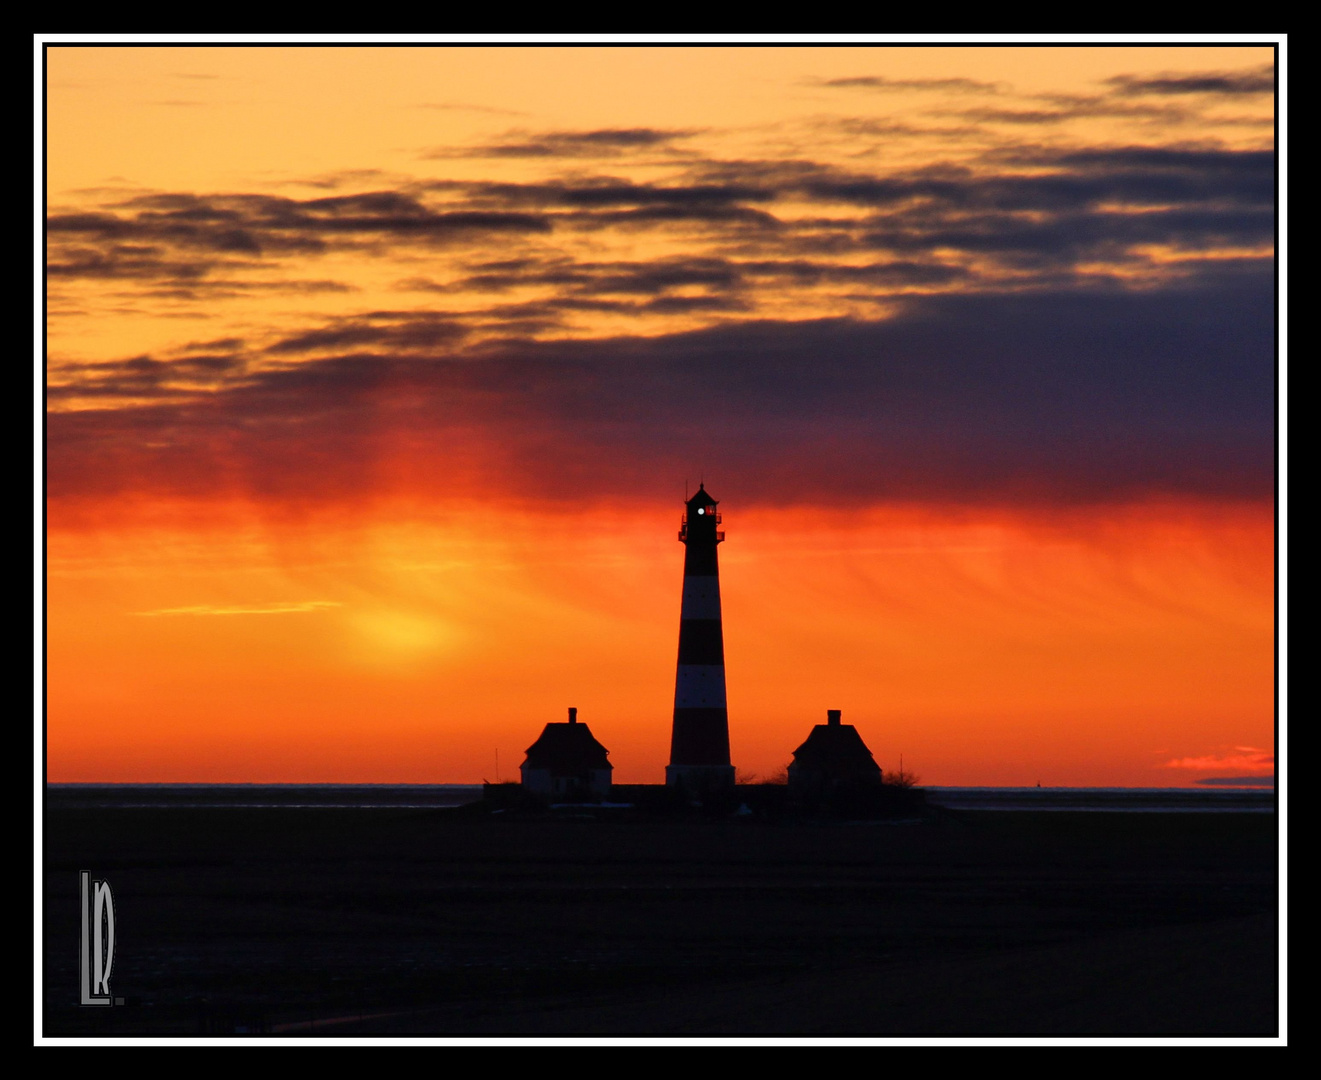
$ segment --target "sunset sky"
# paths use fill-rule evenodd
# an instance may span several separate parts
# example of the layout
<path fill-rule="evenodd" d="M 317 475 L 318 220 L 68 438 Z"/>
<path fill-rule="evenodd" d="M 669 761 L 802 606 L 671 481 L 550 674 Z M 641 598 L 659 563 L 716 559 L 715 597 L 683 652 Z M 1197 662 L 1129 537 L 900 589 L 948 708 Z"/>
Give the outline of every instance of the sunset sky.
<path fill-rule="evenodd" d="M 772 775 L 831 707 L 843 709 L 886 770 L 903 763 L 927 784 L 1172 785 L 1273 774 L 1274 762 L 1275 67 L 1271 47 L 75 47 L 54 45 L 46 54 L 47 744 L 49 781 L 480 782 L 515 778 L 526 747 L 571 704 L 609 750 L 618 782 L 662 782 L 672 713 L 683 553 L 676 535 L 686 487 L 704 480 L 725 514 L 721 564 L 731 749 L 741 772 Z"/>

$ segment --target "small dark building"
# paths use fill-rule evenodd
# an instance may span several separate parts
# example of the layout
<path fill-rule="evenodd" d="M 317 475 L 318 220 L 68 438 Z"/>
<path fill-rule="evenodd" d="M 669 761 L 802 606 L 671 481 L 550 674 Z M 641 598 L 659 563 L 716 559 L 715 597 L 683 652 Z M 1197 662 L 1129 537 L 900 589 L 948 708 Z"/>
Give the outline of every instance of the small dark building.
<path fill-rule="evenodd" d="M 854 726 L 840 724 L 841 710 L 828 710 L 826 724 L 815 726 L 806 741 L 794 751 L 794 759 L 787 770 L 790 788 L 802 792 L 823 793 L 842 787 L 851 787 L 861 784 L 880 784 L 883 774 Z"/>
<path fill-rule="evenodd" d="M 526 750 L 527 758 L 521 767 L 522 785 L 529 791 L 553 797 L 582 797 L 605 798 L 609 795 L 613 766 L 609 763 L 607 749 L 593 737 L 587 725 L 577 722 L 577 709 L 570 707 L 568 711 L 568 721 L 563 723 L 548 723 L 535 743 Z"/>

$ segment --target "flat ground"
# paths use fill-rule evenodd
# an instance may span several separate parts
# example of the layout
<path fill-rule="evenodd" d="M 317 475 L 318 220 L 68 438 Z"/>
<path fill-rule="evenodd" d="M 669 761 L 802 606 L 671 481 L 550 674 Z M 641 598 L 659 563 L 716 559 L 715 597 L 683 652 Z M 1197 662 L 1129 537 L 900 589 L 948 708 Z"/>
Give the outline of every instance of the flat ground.
<path fill-rule="evenodd" d="M 290 1034 L 1276 1034 L 1276 823 L 1270 814 L 942 813 L 927 823 L 782 825 L 691 820 L 616 821 L 475 818 L 442 810 L 49 809 L 45 818 L 45 1034 L 263 1031 Z M 77 1007 L 78 870 L 111 882 L 118 944 L 111 985 L 124 1008 Z"/>

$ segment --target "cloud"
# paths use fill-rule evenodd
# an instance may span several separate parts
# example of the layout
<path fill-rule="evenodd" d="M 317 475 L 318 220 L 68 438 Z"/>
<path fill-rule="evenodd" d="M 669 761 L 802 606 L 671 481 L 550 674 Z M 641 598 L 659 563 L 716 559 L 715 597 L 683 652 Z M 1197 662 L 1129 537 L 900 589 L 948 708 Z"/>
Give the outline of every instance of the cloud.
<path fill-rule="evenodd" d="M 533 260 L 488 263 L 458 282 L 455 287 L 462 290 L 503 290 L 517 286 L 548 285 L 573 292 L 644 294 L 655 294 L 674 287 L 689 286 L 728 288 L 740 283 L 742 276 L 738 265 L 728 260 L 702 257 L 686 258 L 681 257 L 643 262 L 575 262 L 556 260 L 539 263 Z"/>
<path fill-rule="evenodd" d="M 143 616 L 216 616 L 301 614 L 343 606 L 340 602 L 330 601 L 299 601 L 293 602 L 241 606 L 203 605 L 142 611 L 134 613 Z"/>
<path fill-rule="evenodd" d="M 838 131 L 850 136 L 873 136 L 879 138 L 889 138 L 897 136 L 918 136 L 922 137 L 937 136 L 962 140 L 982 135 L 982 130 L 975 124 L 954 125 L 904 122 L 888 118 L 866 117 L 838 117 L 832 116 L 815 120 L 814 126 L 825 131 Z"/>
<path fill-rule="evenodd" d="M 875 499 L 1090 502 L 1183 495 L 1270 499 L 1274 483 L 1274 294 L 1269 260 L 1150 292 L 1072 285 L 1034 293 L 911 295 L 888 320 L 733 321 L 706 330 L 576 341 L 482 340 L 452 335 L 446 314 L 379 312 L 284 337 L 268 362 L 220 375 L 214 389 L 181 402 L 168 365 L 137 357 L 112 374 L 136 395 L 132 408 L 55 413 L 49 418 L 49 484 L 52 500 L 147 490 L 184 496 L 228 490 L 256 499 L 358 499 L 403 483 L 420 497 L 494 489 L 547 500 L 651 494 L 700 463 L 747 501 L 864 503 Z M 553 320 L 574 299 L 562 296 L 510 307 L 492 318 L 505 328 Z M 663 293 L 620 294 L 619 303 L 736 304 L 739 294 L 686 299 Z M 67 395 L 98 385 L 96 372 L 73 372 Z M 1249 771 L 1219 757 L 1208 772 Z"/>
<path fill-rule="evenodd" d="M 930 261 L 898 260 L 847 265 L 804 259 L 780 260 L 737 260 L 705 257 L 677 258 L 648 261 L 578 262 L 562 258 L 499 260 L 471 266 L 473 272 L 445 286 L 426 279 L 408 279 L 398 284 L 407 290 L 453 294 L 488 294 L 540 288 L 553 291 L 552 295 L 520 305 L 488 309 L 484 314 L 497 325 L 502 312 L 606 311 L 638 314 L 700 310 L 754 310 L 756 290 L 770 286 L 797 288 L 815 285 L 853 285 L 891 289 L 944 285 L 972 276 L 965 268 Z M 651 297 L 642 303 L 619 298 Z M 676 296 L 674 290 L 687 290 Z"/>
<path fill-rule="evenodd" d="M 1269 155 L 1236 155 L 1234 159 L 1198 162 L 1190 169 L 1168 159 L 1147 161 L 1140 166 L 1131 160 L 1133 151 L 1103 155 L 1072 155 L 1066 163 L 1082 167 L 1032 175 L 975 175 L 968 171 L 880 178 L 837 174 L 813 179 L 802 186 L 805 193 L 820 200 L 849 202 L 876 207 L 912 205 L 963 210 L 1032 211 L 1041 214 L 1062 211 L 1092 209 L 1103 203 L 1142 206 L 1232 201 L 1270 207 L 1273 197 L 1273 157 Z"/>
<path fill-rule="evenodd" d="M 569 498 L 586 483 L 611 496 L 643 490 L 704 460 L 752 499 L 863 501 L 882 498 L 1091 501 L 1190 493 L 1268 499 L 1274 487 L 1274 153 L 1126 145 L 1067 149 L 1015 146 L 966 167 L 876 170 L 800 161 L 692 159 L 662 183 L 589 173 L 520 184 L 448 180 L 297 199 L 264 194 L 102 193 L 103 202 L 55 211 L 47 223 L 51 312 L 86 307 L 78 282 L 113 283 L 117 302 L 194 301 L 279 289 L 310 294 L 349 287 L 304 272 L 323 253 L 343 249 L 397 261 L 402 288 L 453 300 L 426 310 L 370 309 L 238 332 L 96 363 L 50 361 L 49 481 L 53 499 L 141 490 L 184 494 L 228 488 L 259 498 L 355 498 L 409 475 L 433 492 L 495 486 L 536 497 Z M 682 253 L 641 260 L 631 252 L 633 231 L 675 246 Z"/>
<path fill-rule="evenodd" d="M 480 146 L 465 148 L 437 148 L 427 152 L 425 158 L 471 157 L 486 158 L 606 158 L 628 153 L 665 147 L 698 134 L 697 130 L 663 129 L 636 127 L 600 129 L 583 131 L 555 131 L 539 133 L 511 132 L 499 141 Z"/>
<path fill-rule="evenodd" d="M 814 85 L 840 89 L 855 89 L 890 92 L 902 92 L 925 91 L 993 94 L 1002 92 L 1005 88 L 1002 84 L 982 81 L 959 77 L 927 79 L 893 79 L 882 76 L 854 76 L 815 81 Z"/>
<path fill-rule="evenodd" d="M 228 352 L 242 349 L 246 344 L 243 338 L 227 337 L 200 342 L 190 342 L 177 348 L 179 352 L 213 352 L 217 351 Z"/>
<path fill-rule="evenodd" d="M 1249 183 L 1248 192 L 1256 198 L 1266 196 L 1261 182 L 1273 173 L 1275 165 L 1274 150 L 1234 150 L 1130 146 L 1027 153 L 1015 151 L 1018 160 L 1054 165 L 1059 168 L 1080 168 L 1090 173 L 1134 170 L 1156 179 L 1172 176 L 1184 177 L 1196 191 L 1198 180 L 1204 186 L 1200 190 L 1217 191 L 1234 198 L 1244 192 L 1243 183 Z"/>
<path fill-rule="evenodd" d="M 1120 75 L 1104 80 L 1119 93 L 1127 96 L 1150 95 L 1203 95 L 1250 96 L 1273 93 L 1275 89 L 1275 73 L 1272 64 L 1255 70 L 1234 72 L 1164 73 L 1149 75 Z"/>
<path fill-rule="evenodd" d="M 1216 98 L 1253 96 L 1274 92 L 1274 72 L 1270 66 L 1247 72 L 1162 73 L 1149 75 L 1124 74 L 1105 79 L 1101 93 L 1046 93 L 1002 94 L 997 103 L 928 110 L 928 116 L 955 116 L 979 124 L 1053 125 L 1084 118 L 1114 118 L 1148 126 L 1153 122 L 1176 125 L 1210 119 L 1218 124 L 1223 118 L 1209 116 L 1206 110 Z M 1270 117 L 1239 116 L 1230 122 L 1270 124 Z"/>
<path fill-rule="evenodd" d="M 51 244 L 48 273 L 60 276 L 122 277 L 203 277 L 222 267 L 228 269 L 257 264 L 262 257 L 319 254 L 335 243 L 389 240 L 408 243 L 433 243 L 493 234 L 549 232 L 551 225 L 546 216 L 514 211 L 429 208 L 404 191 L 379 191 L 302 200 L 255 194 L 200 196 L 176 193 L 142 195 L 99 211 L 50 214 L 45 225 Z M 191 253 L 189 259 L 179 259 L 179 252 Z"/>
<path fill-rule="evenodd" d="M 584 210 L 652 207 L 726 208 L 749 202 L 765 202 L 777 198 L 776 188 L 755 182 L 729 182 L 672 184 L 647 184 L 611 177 L 596 177 L 528 184 L 502 183 L 479 183 L 463 186 L 464 192 L 476 202 L 547 207 L 563 207 Z M 455 189 L 453 182 L 442 182 L 431 185 L 436 190 Z"/>
<path fill-rule="evenodd" d="M 1273 776 L 1237 776 L 1196 779 L 1195 784 L 1210 786 L 1258 787 L 1274 787 L 1274 780 Z"/>
<path fill-rule="evenodd" d="M 589 236 L 597 250 L 623 230 L 684 242 L 686 251 L 669 261 L 725 263 L 730 277 L 753 289 L 737 299 L 750 314 L 759 310 L 757 289 L 778 279 L 770 271 L 752 277 L 735 264 L 817 264 L 811 279 L 820 284 L 865 280 L 858 266 L 911 264 L 916 276 L 909 285 L 978 281 L 996 288 L 997 277 L 1035 275 L 1045 285 L 1084 265 L 1088 275 L 1183 275 L 1190 268 L 1152 262 L 1153 246 L 1192 254 L 1226 246 L 1268 250 L 1275 232 L 1273 152 L 1119 146 L 1068 150 L 1017 148 L 997 152 L 980 165 L 877 172 L 811 162 L 693 160 L 667 182 L 644 182 L 603 175 L 566 177 L 530 183 L 450 180 L 304 199 L 255 194 L 150 193 L 51 214 L 47 222 L 49 280 L 58 283 L 109 279 L 177 298 L 275 288 L 273 267 L 308 291 L 317 279 L 289 272 L 328 252 L 346 249 L 401 261 L 422 251 L 448 259 L 453 281 L 493 290 L 521 284 L 564 289 L 578 299 L 611 273 L 573 242 Z M 467 268 L 499 239 L 507 269 Z M 646 137 L 644 129 L 604 132 L 615 139 Z M 880 289 L 883 275 L 874 270 L 869 282 Z"/>
<path fill-rule="evenodd" d="M 368 184 L 377 185 L 388 179 L 392 175 L 383 170 L 374 168 L 358 168 L 338 170 L 312 177 L 305 177 L 283 181 L 284 186 L 310 187 L 335 190 L 345 187 L 361 187 Z"/>
<path fill-rule="evenodd" d="M 333 325 L 284 338 L 269 346 L 267 351 L 272 354 L 321 352 L 367 345 L 387 347 L 395 351 L 433 349 L 458 342 L 468 334 L 468 329 L 455 320 L 439 314 L 377 312 L 337 322 Z"/>
<path fill-rule="evenodd" d="M 525 116 L 529 114 L 518 110 L 461 102 L 424 102 L 416 105 L 417 108 L 442 111 L 463 111 L 494 115 Z"/>
<path fill-rule="evenodd" d="M 1173 102 L 1161 103 L 1117 100 L 1111 95 L 1035 95 L 1017 106 L 999 107 L 980 106 L 971 108 L 932 110 L 931 115 L 954 116 L 980 124 L 994 123 L 1031 126 L 1058 124 L 1081 118 L 1115 117 L 1143 121 L 1177 122 L 1192 115 L 1184 105 Z"/>
<path fill-rule="evenodd" d="M 49 403 L 71 400 L 97 400 L 110 405 L 117 400 L 176 400 L 219 388 L 235 386 L 248 369 L 245 357 L 229 352 L 213 353 L 190 353 L 167 360 L 142 355 L 122 360 L 91 363 L 50 363 L 47 377 L 46 396 Z"/>
<path fill-rule="evenodd" d="M 1259 777 L 1268 774 L 1273 775 L 1275 767 L 1275 758 L 1272 752 L 1252 747 L 1234 747 L 1232 752 L 1174 759 L 1165 764 L 1166 768 L 1203 771 L 1237 770 L 1247 774 L 1255 774 Z M 1229 782 L 1220 780 L 1199 781 L 1206 783 Z"/>
<path fill-rule="evenodd" d="M 1047 220 L 1015 216 L 988 216 L 965 223 L 928 223 L 912 215 L 890 217 L 860 238 L 865 246 L 902 253 L 950 250 L 997 255 L 1008 260 L 1025 257 L 1073 265 L 1092 257 L 1118 256 L 1131 247 L 1153 245 L 1170 246 L 1186 252 L 1226 247 L 1256 247 L 1270 242 L 1276 217 L 1271 209 L 1263 208 L 1254 211 L 1209 209 L 1128 213 L 1095 212 L 1057 215 Z"/>

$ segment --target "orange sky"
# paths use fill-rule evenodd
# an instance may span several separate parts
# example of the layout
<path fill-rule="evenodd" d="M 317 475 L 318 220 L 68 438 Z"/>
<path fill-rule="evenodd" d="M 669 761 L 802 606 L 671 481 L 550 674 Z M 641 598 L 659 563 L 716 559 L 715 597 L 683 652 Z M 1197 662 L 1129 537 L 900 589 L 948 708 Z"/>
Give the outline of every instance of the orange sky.
<path fill-rule="evenodd" d="M 52 779 L 469 782 L 513 769 L 540 726 L 572 703 L 610 749 L 620 780 L 654 781 L 667 751 L 682 559 L 673 506 L 594 507 L 581 514 L 473 505 L 402 514 L 387 507 L 359 522 L 335 513 L 295 522 L 261 521 L 248 506 L 219 507 L 197 522 L 192 508 L 153 508 L 154 522 L 52 532 L 49 554 L 49 749 Z M 773 773 L 828 706 L 843 708 L 887 768 L 904 759 L 931 783 L 1164 784 L 1193 778 L 1167 762 L 1272 745 L 1272 515 L 1255 505 L 1170 504 L 1044 515 L 896 505 L 848 515 L 806 508 L 727 511 L 722 570 L 732 743 L 739 768 Z"/>
<path fill-rule="evenodd" d="M 626 782 L 660 782 L 669 745 L 682 558 L 675 534 L 685 483 L 703 472 L 726 517 L 721 570 L 733 762 L 764 777 L 779 769 L 827 708 L 841 708 L 887 770 L 903 763 L 930 784 L 1185 785 L 1206 778 L 1273 771 L 1274 507 L 1259 465 L 1262 402 L 1225 410 L 1248 393 L 1220 380 L 1178 399 L 1201 369 L 1155 345 L 1161 377 L 1094 330 L 1057 374 L 1053 336 L 1022 381 L 994 382 L 1017 353 L 946 369 L 923 332 L 877 341 L 898 382 L 855 379 L 853 338 L 830 360 L 813 347 L 773 368 L 719 368 L 755 331 L 771 342 L 837 325 L 888 334 L 906 312 L 979 312 L 987 297 L 1178 297 L 1273 255 L 1259 215 L 1222 216 L 1253 196 L 1246 180 L 1206 194 L 1231 163 L 1271 150 L 1270 48 L 1071 49 L 321 49 L 53 48 L 48 51 L 48 299 L 47 748 L 49 781 L 476 782 L 512 776 L 541 727 L 575 704 Z M 715 404 L 683 413 L 686 378 Z M 833 394 L 797 380 L 820 364 Z M 1060 205 L 1087 184 L 1085 209 Z M 955 359 L 980 356 L 974 333 Z M 1016 233 L 991 243 L 1008 214 Z"/>

